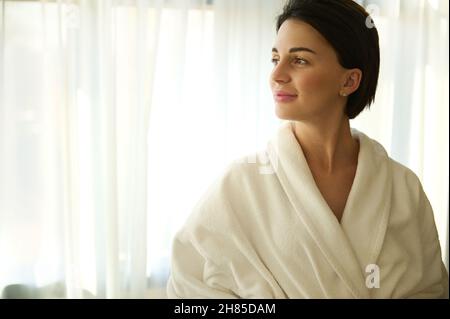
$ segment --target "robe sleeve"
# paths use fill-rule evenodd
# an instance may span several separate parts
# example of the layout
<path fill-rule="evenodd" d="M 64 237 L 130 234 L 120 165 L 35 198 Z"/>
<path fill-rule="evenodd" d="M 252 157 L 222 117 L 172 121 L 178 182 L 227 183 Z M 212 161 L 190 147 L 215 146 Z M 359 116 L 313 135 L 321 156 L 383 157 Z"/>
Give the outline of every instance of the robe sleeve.
<path fill-rule="evenodd" d="M 190 299 L 202 298 L 223 299 L 229 299 L 240 298 L 231 289 L 233 285 L 232 278 L 225 267 L 221 267 L 212 261 L 202 250 L 202 248 L 194 234 L 185 229 L 177 235 L 173 243 L 172 252 L 171 275 L 169 278 L 167 286 L 167 294 L 168 298 L 173 299 L 183 298 Z"/>
<path fill-rule="evenodd" d="M 226 251 L 236 251 L 235 247 L 230 239 L 232 227 L 228 219 L 230 208 L 225 199 L 225 195 L 223 191 L 223 185 L 226 174 L 215 181 L 199 201 L 182 228 L 176 235 L 172 243 L 170 275 L 166 287 L 167 297 L 171 299 L 181 298 L 186 299 L 210 298 L 215 299 L 233 299 L 240 298 L 229 264 Z"/>
<path fill-rule="evenodd" d="M 440 243 L 431 205 L 421 185 L 419 183 L 420 187 L 419 208 L 421 231 L 420 235 L 422 244 L 423 258 L 422 263 L 424 272 L 420 286 L 414 295 L 410 296 L 410 298 L 438 298 L 449 299 L 449 282 L 448 273 L 442 259 Z"/>
<path fill-rule="evenodd" d="M 173 241 L 171 257 L 171 274 L 168 281 L 166 291 L 169 298 L 197 298 L 230 299 L 272 296 L 274 283 L 270 285 L 267 280 L 266 270 L 253 251 L 253 246 L 248 242 L 247 232 L 243 230 L 241 220 L 236 213 L 232 203 L 237 203 L 242 196 L 242 191 L 236 191 L 242 183 L 242 174 L 232 165 L 208 190 L 199 201 L 183 227 L 176 235 Z"/>

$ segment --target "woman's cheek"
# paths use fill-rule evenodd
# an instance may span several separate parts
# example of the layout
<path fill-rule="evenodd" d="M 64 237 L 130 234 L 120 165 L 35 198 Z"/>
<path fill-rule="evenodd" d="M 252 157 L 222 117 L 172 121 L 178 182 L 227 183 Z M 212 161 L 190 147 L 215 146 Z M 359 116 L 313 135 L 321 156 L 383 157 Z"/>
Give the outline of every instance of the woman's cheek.
<path fill-rule="evenodd" d="M 314 73 L 316 74 L 304 74 L 301 79 L 299 79 L 298 83 L 298 87 L 299 91 L 303 91 L 305 93 L 312 93 L 321 92 L 328 87 L 329 83 L 328 84 L 329 78 L 326 74 L 320 74 Z"/>

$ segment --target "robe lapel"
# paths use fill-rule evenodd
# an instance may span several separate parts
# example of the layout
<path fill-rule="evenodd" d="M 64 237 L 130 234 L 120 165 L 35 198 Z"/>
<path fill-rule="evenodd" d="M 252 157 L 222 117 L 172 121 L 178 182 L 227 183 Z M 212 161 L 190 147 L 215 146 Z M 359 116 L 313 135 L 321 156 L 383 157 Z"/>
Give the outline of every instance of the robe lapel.
<path fill-rule="evenodd" d="M 360 142 L 360 150 L 356 175 L 347 202 L 341 224 L 355 251 L 361 267 L 364 269 L 370 264 L 376 264 L 379 255 L 381 250 L 387 228 L 390 215 L 391 199 L 392 179 L 388 156 L 382 146 L 359 131 L 352 129 L 352 135 L 357 137 Z"/>
<path fill-rule="evenodd" d="M 369 298 L 369 292 L 365 284 L 364 270 L 366 265 L 362 266 L 365 262 L 375 260 L 379 252 L 384 235 L 387 213 L 372 201 L 363 206 L 365 200 L 374 195 L 382 197 L 381 191 L 385 186 L 380 187 L 381 179 L 375 183 L 371 183 L 369 176 L 376 168 L 380 169 L 380 165 L 373 167 L 368 164 L 359 165 L 370 156 L 370 145 L 367 145 L 368 140 L 362 137 L 359 161 L 357 171 L 358 179 L 351 191 L 351 197 L 344 211 L 343 219 L 344 225 L 340 225 L 317 187 L 301 148 L 296 139 L 292 130 L 292 123 L 286 122 L 280 129 L 275 139 L 270 142 L 268 148 L 269 158 L 280 182 L 298 215 L 311 236 L 335 271 L 347 286 L 353 297 L 358 298 Z M 366 193 L 365 189 L 358 190 L 359 186 L 376 193 Z M 367 230 L 373 229 L 369 233 L 369 237 L 365 236 Z M 381 215 L 375 216 L 380 209 Z M 373 204 L 375 207 L 366 207 Z M 387 175 L 385 170 L 383 177 Z M 354 222 L 354 216 L 358 219 Z M 354 240 L 360 241 L 354 244 Z M 366 214 L 370 215 L 367 219 Z M 375 225 L 375 229 L 371 228 Z"/>

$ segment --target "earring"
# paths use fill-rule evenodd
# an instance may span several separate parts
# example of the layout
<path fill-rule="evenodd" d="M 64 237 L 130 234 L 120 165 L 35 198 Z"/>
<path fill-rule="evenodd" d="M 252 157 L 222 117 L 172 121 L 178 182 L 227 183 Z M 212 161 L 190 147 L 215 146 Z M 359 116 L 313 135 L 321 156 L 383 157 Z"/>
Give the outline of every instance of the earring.
<path fill-rule="evenodd" d="M 347 93 L 341 91 L 340 94 L 341 96 L 346 97 L 347 95 Z"/>

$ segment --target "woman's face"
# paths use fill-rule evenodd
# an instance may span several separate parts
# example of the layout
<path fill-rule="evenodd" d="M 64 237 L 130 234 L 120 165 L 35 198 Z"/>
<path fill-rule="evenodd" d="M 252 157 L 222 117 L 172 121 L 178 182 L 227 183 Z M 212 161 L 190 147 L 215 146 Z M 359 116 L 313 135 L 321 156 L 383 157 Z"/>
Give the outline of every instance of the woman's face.
<path fill-rule="evenodd" d="M 339 95 L 343 90 L 348 70 L 344 68 L 339 64 L 337 56 L 333 48 L 318 31 L 308 24 L 299 20 L 289 19 L 284 22 L 278 32 L 272 55 L 274 66 L 270 79 L 270 83 L 276 106 L 276 115 L 282 119 L 300 121 L 332 114 L 343 113 L 346 102 L 346 98 Z M 289 93 L 294 96 L 282 96 Z"/>

